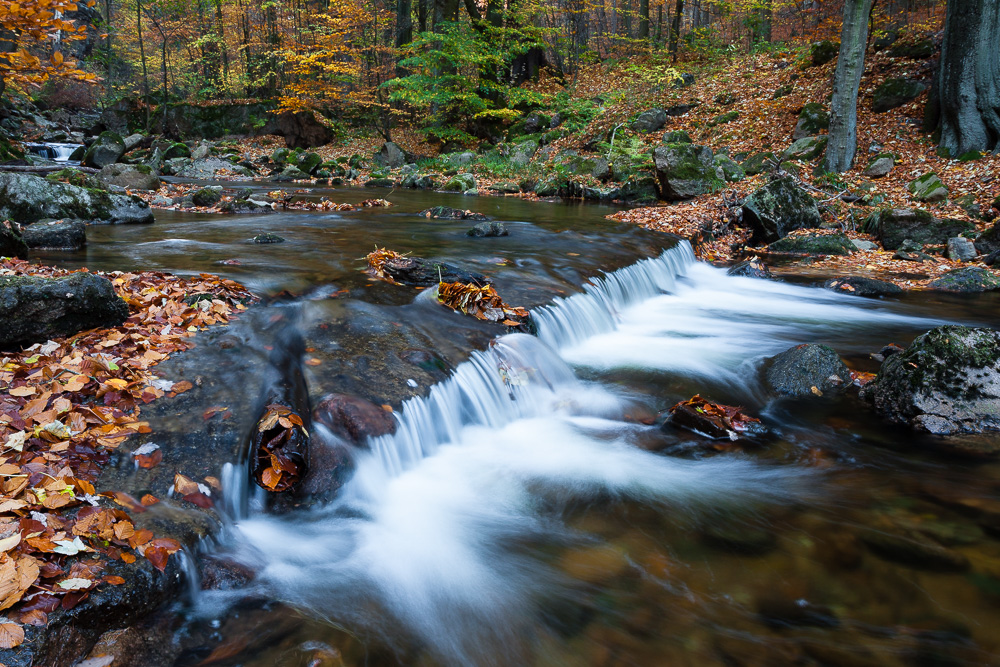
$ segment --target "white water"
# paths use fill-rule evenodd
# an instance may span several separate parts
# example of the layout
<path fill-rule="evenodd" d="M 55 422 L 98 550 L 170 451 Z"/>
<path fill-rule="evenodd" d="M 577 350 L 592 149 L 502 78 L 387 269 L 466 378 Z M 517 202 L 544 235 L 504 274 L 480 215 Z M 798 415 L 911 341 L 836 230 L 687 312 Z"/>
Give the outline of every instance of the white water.
<path fill-rule="evenodd" d="M 80 148 L 80 144 L 54 143 L 42 143 L 38 144 L 27 144 L 29 151 L 44 158 L 59 162 L 68 162 L 70 157 L 74 151 Z"/>
<path fill-rule="evenodd" d="M 904 322 L 908 319 L 863 302 L 818 290 L 725 276 L 723 272 L 695 263 L 687 244 L 593 282 L 585 292 L 537 312 L 540 336 L 506 335 L 459 367 L 451 379 L 432 388 L 428 397 L 407 402 L 398 417 L 398 433 L 371 441 L 371 450 L 357 454 L 355 475 L 330 506 L 289 517 L 253 516 L 236 522 L 232 552 L 259 572 L 251 593 L 282 600 L 319 618 L 391 636 L 416 638 L 440 660 L 452 664 L 511 664 L 517 661 L 507 651 L 537 627 L 539 605 L 566 590 L 566 578 L 530 545 L 570 543 L 586 537 L 572 533 L 559 518 L 569 502 L 633 499 L 661 508 L 680 521 L 737 504 L 743 507 L 799 499 L 816 480 L 803 470 L 758 464 L 732 455 L 693 462 L 649 453 L 634 446 L 637 434 L 650 428 L 624 420 L 630 401 L 607 385 L 580 381 L 556 351 L 572 363 L 602 368 L 625 366 L 656 372 L 725 376 L 738 383 L 753 359 L 838 322 L 845 327 Z M 215 613 L 232 593 L 201 599 L 204 613 Z M 317 440 L 333 437 L 319 429 Z"/>

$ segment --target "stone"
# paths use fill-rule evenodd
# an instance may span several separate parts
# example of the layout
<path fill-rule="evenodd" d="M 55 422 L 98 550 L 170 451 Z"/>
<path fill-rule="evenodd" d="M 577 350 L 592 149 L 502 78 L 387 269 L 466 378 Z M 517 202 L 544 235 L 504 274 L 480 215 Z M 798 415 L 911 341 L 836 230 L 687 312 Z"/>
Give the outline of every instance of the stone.
<path fill-rule="evenodd" d="M 20 234 L 11 226 L 9 222 L 0 222 L 0 257 L 7 257 L 23 259 L 27 259 L 28 247 Z"/>
<path fill-rule="evenodd" d="M 806 233 L 786 236 L 768 245 L 768 251 L 777 252 L 816 255 L 834 255 L 845 256 L 857 251 L 846 235 L 841 233 L 829 234 Z"/>
<path fill-rule="evenodd" d="M 271 161 L 280 166 L 284 166 L 288 160 L 291 153 L 290 149 L 286 147 L 279 147 L 273 150 L 270 156 Z"/>
<path fill-rule="evenodd" d="M 953 292 L 969 293 L 993 291 L 1000 289 L 1000 279 L 990 270 L 982 267 L 972 266 L 949 271 L 929 283 L 928 287 L 932 289 Z"/>
<path fill-rule="evenodd" d="M 669 117 L 677 117 L 685 115 L 700 105 L 696 102 L 692 103 L 687 103 L 674 105 L 666 108 L 664 112 Z"/>
<path fill-rule="evenodd" d="M 202 142 L 192 150 L 190 156 L 192 160 L 204 160 L 212 155 L 212 145 L 206 142 Z"/>
<path fill-rule="evenodd" d="M 825 106 L 819 103 L 813 102 L 805 105 L 799 115 L 797 123 L 793 132 L 793 141 L 812 136 L 816 136 L 822 131 L 828 129 L 830 121 L 829 113 Z"/>
<path fill-rule="evenodd" d="M 935 51 L 934 43 L 928 39 L 923 39 L 915 42 L 895 43 L 889 51 L 889 55 L 893 57 L 915 59 L 926 59 L 932 57 Z"/>
<path fill-rule="evenodd" d="M 435 176 L 437 175 L 412 173 L 405 176 L 400 185 L 405 188 L 429 190 L 434 189 L 436 185 Z"/>
<path fill-rule="evenodd" d="M 772 279 L 773 276 L 768 267 L 758 257 L 754 257 L 749 260 L 739 262 L 730 267 L 727 271 L 727 275 L 731 276 L 764 279 Z"/>
<path fill-rule="evenodd" d="M 696 82 L 696 78 L 693 73 L 685 72 L 680 74 L 678 78 L 674 82 L 672 86 L 674 88 L 681 88 L 691 86 Z"/>
<path fill-rule="evenodd" d="M 47 278 L 23 276 L 0 276 L 0 349 L 9 350 L 98 327 L 112 327 L 120 325 L 129 315 L 128 305 L 115 291 L 111 281 L 104 277 L 85 272 L 79 272 L 56 278 Z"/>
<path fill-rule="evenodd" d="M 642 172 L 629 178 L 618 190 L 618 197 L 629 204 L 651 204 L 658 201 L 658 184 L 656 178 L 647 172 Z M 719 183 L 722 181 L 716 178 Z"/>
<path fill-rule="evenodd" d="M 43 220 L 26 226 L 23 231 L 22 238 L 29 248 L 62 249 L 77 250 L 86 246 L 86 226 L 84 222 L 79 220 Z"/>
<path fill-rule="evenodd" d="M 475 283 L 481 285 L 491 283 L 484 275 L 470 272 L 455 266 L 422 258 L 408 256 L 389 260 L 384 265 L 383 271 L 398 283 L 417 286 L 433 286 L 441 282 L 452 282 Z"/>
<path fill-rule="evenodd" d="M 930 212 L 917 209 L 884 209 L 871 215 L 865 220 L 861 231 L 869 233 L 878 238 L 884 248 L 888 250 L 897 250 L 908 238 L 918 244 L 916 250 L 920 250 L 925 244 L 944 244 L 950 238 L 975 230 L 974 224 L 961 220 L 935 218 Z"/>
<path fill-rule="evenodd" d="M 286 239 L 277 234 L 270 232 L 265 232 L 252 237 L 251 242 L 257 244 L 272 244 L 285 242 Z"/>
<path fill-rule="evenodd" d="M 733 110 L 714 117 L 707 122 L 707 127 L 713 127 L 735 121 L 741 116 L 738 110 Z"/>
<path fill-rule="evenodd" d="M 84 188 L 60 182 L 54 182 L 31 174 L 0 173 L 0 218 L 27 224 L 45 219 L 78 219 L 115 224 L 140 224 L 153 222 L 153 214 L 147 203 L 133 195 L 115 194 L 91 188 Z"/>
<path fill-rule="evenodd" d="M 782 153 L 781 160 L 797 160 L 810 161 L 822 155 L 825 151 L 828 141 L 828 137 L 823 136 L 821 137 L 805 137 L 795 141 Z"/>
<path fill-rule="evenodd" d="M 665 132 L 662 138 L 662 143 L 666 144 L 679 143 L 684 143 L 691 144 L 693 141 L 689 134 L 685 131 L 681 130 L 675 130 L 671 131 Z"/>
<path fill-rule="evenodd" d="M 909 183 L 908 189 L 918 201 L 933 203 L 941 202 L 947 199 L 949 192 L 947 188 L 936 174 L 930 172 L 921 176 Z"/>
<path fill-rule="evenodd" d="M 297 112 L 286 112 L 279 114 L 270 114 L 266 125 L 260 130 L 260 134 L 277 134 L 283 136 L 287 147 L 292 148 L 311 148 L 326 145 L 333 140 L 334 134 L 328 123 L 311 111 L 299 111 Z"/>
<path fill-rule="evenodd" d="M 774 167 L 778 164 L 778 160 L 773 152 L 757 152 L 746 158 L 741 164 L 741 166 L 747 175 L 755 175 L 769 171 L 773 171 Z"/>
<path fill-rule="evenodd" d="M 882 178 L 888 175 L 895 166 L 894 158 L 890 155 L 880 155 L 871 160 L 863 172 L 864 175 L 871 178 Z"/>
<path fill-rule="evenodd" d="M 666 123 L 667 115 L 664 109 L 655 108 L 643 112 L 632 122 L 631 127 L 635 132 L 646 134 L 658 131 L 663 128 Z"/>
<path fill-rule="evenodd" d="M 855 246 L 856 249 L 863 251 L 873 251 L 878 250 L 878 245 L 873 242 L 861 239 L 851 239 L 851 243 Z"/>
<path fill-rule="evenodd" d="M 777 88 L 773 94 L 772 99 L 778 99 L 782 97 L 786 96 L 790 94 L 794 91 L 794 86 L 791 84 L 787 84 L 781 86 Z"/>
<path fill-rule="evenodd" d="M 883 113 L 906 104 L 915 99 L 927 89 L 927 85 L 921 82 L 897 78 L 885 80 L 872 94 L 872 111 L 876 113 Z"/>
<path fill-rule="evenodd" d="M 744 223 L 748 225 L 753 232 L 751 244 L 772 243 L 788 235 L 788 233 L 797 229 L 819 227 L 823 221 L 815 200 L 788 175 L 774 180 L 756 191 L 744 202 L 742 210 Z"/>
<path fill-rule="evenodd" d="M 660 197 L 668 201 L 685 200 L 722 189 L 724 183 L 716 173 L 712 150 L 708 147 L 684 143 L 658 145 L 653 151 L 653 159 L 657 184 Z"/>
<path fill-rule="evenodd" d="M 220 211 L 224 213 L 239 214 L 266 214 L 274 212 L 274 210 L 269 202 L 249 196 L 247 197 L 239 197 L 224 203 L 220 206 Z"/>
<path fill-rule="evenodd" d="M 154 191 L 159 189 L 161 181 L 152 171 L 150 167 L 143 165 L 130 165 L 117 163 L 108 165 L 102 168 L 96 177 L 106 184 L 134 190 L 141 190 Z"/>
<path fill-rule="evenodd" d="M 481 222 L 466 232 L 467 236 L 481 238 L 504 237 L 510 234 L 503 222 L 493 222 Z"/>
<path fill-rule="evenodd" d="M 733 104 L 738 101 L 738 97 L 735 93 L 728 91 L 720 93 L 715 96 L 713 100 L 716 104 L 723 106 L 728 106 Z"/>
<path fill-rule="evenodd" d="M 200 180 L 209 180 L 219 176 L 223 176 L 235 173 L 249 175 L 247 171 L 222 158 L 213 156 L 199 160 L 186 160 L 178 164 L 174 175 L 186 178 Z"/>
<path fill-rule="evenodd" d="M 221 201 L 222 197 L 222 190 L 221 186 L 210 186 L 199 189 L 192 194 L 192 202 L 195 206 L 204 207 L 213 207 Z"/>
<path fill-rule="evenodd" d="M 395 432 L 396 424 L 391 413 L 369 401 L 356 396 L 341 394 L 329 394 L 321 399 L 313 411 L 314 422 L 322 424 L 337 436 L 355 445 L 363 444 L 370 438 L 391 434 Z"/>
<path fill-rule="evenodd" d="M 493 184 L 488 187 L 488 190 L 493 193 L 501 195 L 516 194 L 520 192 L 520 186 L 516 183 L 508 181 Z"/>
<path fill-rule="evenodd" d="M 988 255 L 1000 251 L 1000 223 L 995 223 L 980 234 L 975 241 L 975 246 L 978 252 L 983 255 Z"/>
<path fill-rule="evenodd" d="M 289 158 L 289 162 L 300 169 L 304 173 L 312 175 L 316 173 L 323 162 L 322 156 L 314 152 L 296 152 Z"/>
<path fill-rule="evenodd" d="M 488 221 L 492 219 L 482 213 L 445 206 L 435 206 L 419 212 L 420 216 L 431 219 L 473 220 L 476 221 Z"/>
<path fill-rule="evenodd" d="M 385 142 L 374 158 L 375 162 L 383 167 L 394 169 L 402 167 L 407 161 L 406 153 L 394 142 Z"/>
<path fill-rule="evenodd" d="M 947 257 L 952 260 L 967 262 L 972 261 L 977 257 L 977 252 L 974 244 L 970 239 L 963 237 L 953 237 L 948 239 L 947 246 Z"/>
<path fill-rule="evenodd" d="M 730 182 L 739 182 L 745 179 L 746 175 L 742 167 L 731 159 L 728 155 L 720 154 L 716 154 L 713 161 L 717 169 L 722 169 L 722 176 L 725 181 Z"/>
<path fill-rule="evenodd" d="M 127 152 L 132 150 L 140 146 L 145 139 L 144 135 L 139 133 L 135 133 L 124 138 L 124 144 Z"/>
<path fill-rule="evenodd" d="M 272 180 L 276 182 L 289 182 L 303 180 L 309 180 L 310 176 L 294 165 L 288 165 L 276 176 L 272 177 Z"/>
<path fill-rule="evenodd" d="M 512 165 L 518 168 L 523 168 L 527 166 L 538 150 L 539 146 L 538 142 L 534 140 L 526 140 L 516 145 L 511 152 L 510 157 L 510 161 Z"/>
<path fill-rule="evenodd" d="M 82 161 L 85 166 L 100 169 L 110 164 L 114 164 L 120 160 L 126 151 L 125 141 L 120 135 L 114 132 L 106 131 L 101 134 L 87 150 Z"/>
<path fill-rule="evenodd" d="M 909 426 L 916 430 L 941 435 L 993 432 L 1000 431 L 1000 333 L 992 329 L 945 325 L 931 330 L 915 339 L 907 350 L 888 357 L 882 365 L 875 379 L 863 388 L 861 395 L 880 416 L 892 422 Z"/>
<path fill-rule="evenodd" d="M 181 158 L 191 158 L 191 152 L 189 147 L 182 143 L 174 143 L 163 151 L 163 159 L 166 160 Z"/>
<path fill-rule="evenodd" d="M 476 181 L 474 175 L 467 173 L 461 173 L 453 176 L 448 180 L 442 188 L 443 191 L 450 192 L 465 192 L 476 188 Z"/>
<path fill-rule="evenodd" d="M 857 276 L 832 279 L 826 283 L 825 287 L 843 294 L 865 297 L 878 297 L 903 294 L 903 289 L 896 284 L 886 281 Z"/>
<path fill-rule="evenodd" d="M 818 344 L 803 344 L 792 348 L 770 359 L 764 374 L 765 383 L 772 393 L 785 396 L 801 396 L 820 395 L 824 393 L 845 391 L 851 383 L 850 372 L 837 353 L 829 346 Z"/>
<path fill-rule="evenodd" d="M 372 178 L 364 183 L 364 187 L 373 188 L 377 187 L 380 188 L 390 188 L 394 187 L 395 183 L 392 178 Z"/>
<path fill-rule="evenodd" d="M 810 46 L 810 65 L 814 67 L 825 65 L 838 57 L 840 46 L 839 42 L 828 40 L 816 42 Z"/>
<path fill-rule="evenodd" d="M 594 160 L 594 165 L 590 175 L 596 179 L 603 182 L 609 180 L 612 175 L 610 165 L 607 159 L 603 157 L 600 157 Z"/>

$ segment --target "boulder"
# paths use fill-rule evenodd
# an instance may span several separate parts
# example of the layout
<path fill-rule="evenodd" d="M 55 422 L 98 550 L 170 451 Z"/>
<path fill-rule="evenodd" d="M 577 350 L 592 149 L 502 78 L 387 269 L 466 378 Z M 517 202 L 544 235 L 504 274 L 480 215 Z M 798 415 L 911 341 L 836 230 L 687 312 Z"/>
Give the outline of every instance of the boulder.
<path fill-rule="evenodd" d="M 333 141 L 334 135 L 330 127 L 312 111 L 300 111 L 296 112 L 286 112 L 279 114 L 270 114 L 267 123 L 261 131 L 262 134 L 274 134 L 281 135 L 289 148 L 311 148 L 325 145 Z"/>
<path fill-rule="evenodd" d="M 290 182 L 300 180 L 309 180 L 311 176 L 293 165 L 287 165 L 280 173 L 270 179 L 276 182 Z"/>
<path fill-rule="evenodd" d="M 1000 250 L 1000 223 L 995 223 L 980 234 L 975 241 L 975 246 L 978 252 L 983 255 L 988 255 Z"/>
<path fill-rule="evenodd" d="M 635 132 L 647 134 L 658 131 L 663 128 L 666 123 L 667 115 L 664 109 L 655 108 L 643 112 L 632 122 L 631 127 Z"/>
<path fill-rule="evenodd" d="M 772 171 L 779 161 L 773 152 L 757 152 L 746 158 L 741 164 L 741 166 L 747 175 L 756 175 L 768 171 Z"/>
<path fill-rule="evenodd" d="M 952 260 L 966 262 L 974 260 L 977 256 L 977 252 L 974 244 L 970 239 L 963 237 L 953 237 L 948 239 L 947 246 L 947 257 Z"/>
<path fill-rule="evenodd" d="M 607 159 L 603 157 L 599 157 L 593 161 L 593 168 L 590 173 L 594 178 L 603 182 L 609 180 L 612 175 L 611 167 Z"/>
<path fill-rule="evenodd" d="M 733 104 L 738 101 L 738 96 L 732 92 L 727 91 L 722 93 L 717 94 L 713 99 L 714 102 L 722 106 L 728 106 Z"/>
<path fill-rule="evenodd" d="M 684 73 L 680 73 L 672 85 L 673 88 L 683 88 L 694 84 L 696 80 L 695 74 L 686 72 Z"/>
<path fill-rule="evenodd" d="M 192 194 L 192 202 L 195 206 L 202 207 L 213 207 L 221 201 L 222 195 L 222 188 L 219 186 L 210 186 L 199 189 Z"/>
<path fill-rule="evenodd" d="M 286 239 L 277 234 L 270 232 L 263 232 L 251 238 L 250 241 L 256 244 L 271 244 L 282 243 L 286 241 Z"/>
<path fill-rule="evenodd" d="M 933 203 L 941 202 L 947 199 L 949 192 L 947 188 L 936 174 L 930 172 L 921 176 L 909 183 L 908 189 L 918 201 Z"/>
<path fill-rule="evenodd" d="M 914 99 L 927 90 L 927 85 L 920 82 L 904 79 L 895 78 L 887 80 L 879 86 L 872 95 L 872 110 L 876 113 L 883 113 L 906 104 Z"/>
<path fill-rule="evenodd" d="M 14 258 L 27 259 L 28 247 L 19 233 L 7 222 L 0 222 L 0 257 L 10 257 Z"/>
<path fill-rule="evenodd" d="M 28 248 L 63 249 L 78 250 L 86 246 L 86 226 L 84 222 L 79 220 L 44 220 L 25 226 L 22 236 Z"/>
<path fill-rule="evenodd" d="M 114 132 L 106 131 L 101 134 L 87 150 L 83 157 L 82 162 L 85 166 L 99 169 L 119 161 L 126 151 L 125 141 L 120 135 Z"/>
<path fill-rule="evenodd" d="M 689 134 L 685 131 L 681 130 L 674 130 L 664 133 L 662 139 L 662 143 L 666 144 L 679 143 L 686 143 L 691 144 L 693 141 Z"/>
<path fill-rule="evenodd" d="M 212 154 L 212 144 L 206 142 L 202 142 L 192 150 L 190 155 L 191 159 L 196 161 L 203 160 L 210 157 Z"/>
<path fill-rule="evenodd" d="M 769 244 L 768 250 L 774 252 L 817 255 L 849 255 L 857 250 L 847 236 L 841 233 L 831 234 L 807 233 L 787 236 Z"/>
<path fill-rule="evenodd" d="M 772 279 L 773 276 L 768 267 L 757 257 L 754 257 L 749 260 L 742 261 L 735 264 L 728 269 L 727 275 L 731 276 L 764 279 Z"/>
<path fill-rule="evenodd" d="M 684 103 L 675 105 L 668 107 L 664 110 L 665 114 L 669 117 L 677 117 L 685 115 L 699 106 L 699 103 L 694 102 L 692 103 Z"/>
<path fill-rule="evenodd" d="M 375 187 L 384 188 L 390 188 L 394 187 L 395 183 L 392 178 L 372 178 L 364 183 L 364 187 L 375 188 Z"/>
<path fill-rule="evenodd" d="M 104 166 L 96 177 L 106 184 L 134 190 L 146 190 L 151 191 L 158 190 L 161 184 L 160 179 L 153 173 L 150 167 L 143 165 L 130 165 L 117 163 Z"/>
<path fill-rule="evenodd" d="M 741 116 L 738 110 L 733 110 L 716 116 L 711 119 L 707 122 L 707 127 L 713 127 L 735 121 Z"/>
<path fill-rule="evenodd" d="M 487 238 L 508 236 L 509 232 L 503 223 L 494 221 L 490 222 L 480 222 L 472 228 L 467 231 L 467 236 L 481 238 Z"/>
<path fill-rule="evenodd" d="M 492 219 L 482 213 L 445 206 L 436 206 L 420 211 L 419 215 L 426 218 L 433 219 L 470 220 L 479 221 L 488 221 Z"/>
<path fill-rule="evenodd" d="M 790 95 L 794 90 L 793 84 L 787 84 L 779 87 L 775 90 L 773 94 L 772 99 L 778 99 L 785 96 Z"/>
<path fill-rule="evenodd" d="M 712 150 L 708 147 L 684 143 L 658 145 L 653 151 L 653 158 L 659 194 L 664 200 L 673 201 L 688 199 L 722 189 L 724 183 L 716 173 Z"/>
<path fill-rule="evenodd" d="M 393 142 L 385 142 L 374 158 L 374 159 L 380 166 L 393 169 L 401 167 L 407 163 L 407 158 L 405 153 L 398 145 Z"/>
<path fill-rule="evenodd" d="M 904 289 L 890 282 L 858 276 L 833 279 L 824 284 L 826 288 L 845 294 L 866 297 L 877 297 L 902 294 Z"/>
<path fill-rule="evenodd" d="M 793 132 L 793 141 L 812 136 L 816 136 L 823 130 L 828 130 L 830 121 L 829 113 L 825 106 L 819 103 L 813 102 L 805 105 L 799 115 L 797 123 Z"/>
<path fill-rule="evenodd" d="M 461 173 L 453 176 L 448 180 L 442 188 L 443 191 L 450 192 L 465 192 L 476 189 L 476 181 L 474 175 L 467 173 Z"/>
<path fill-rule="evenodd" d="M 927 244 L 945 244 L 948 238 L 960 235 L 965 232 L 974 231 L 975 227 L 972 223 L 960 220 L 936 218 L 927 211 L 915 209 L 885 209 L 868 216 L 861 231 L 875 235 L 886 250 L 894 250 L 900 248 L 903 242 L 908 239 L 912 240 L 920 246 Z"/>
<path fill-rule="evenodd" d="M 135 133 L 124 138 L 124 143 L 126 152 L 130 151 L 140 146 L 145 138 L 143 134 Z"/>
<path fill-rule="evenodd" d="M 618 190 L 618 197 L 629 204 L 644 204 L 657 202 L 658 198 L 658 183 L 655 177 L 647 172 L 642 172 L 629 178 Z M 723 183 L 716 176 L 716 182 Z"/>
<path fill-rule="evenodd" d="M 224 213 L 241 214 L 268 214 L 274 211 L 270 203 L 261 199 L 256 199 L 251 195 L 244 197 L 238 197 L 221 205 L 220 211 Z"/>
<path fill-rule="evenodd" d="M 870 178 L 881 178 L 887 176 L 895 166 L 894 158 L 890 155 L 883 154 L 872 159 L 864 170 L 863 174 Z"/>
<path fill-rule="evenodd" d="M 746 175 L 742 167 L 731 159 L 728 155 L 720 154 L 716 154 L 713 161 L 717 169 L 717 176 L 720 169 L 721 173 L 723 179 L 728 182 L 739 182 L 745 179 Z"/>
<path fill-rule="evenodd" d="M 838 57 L 840 46 L 839 42 L 824 40 L 825 41 L 815 42 L 810 47 L 810 65 L 815 67 L 826 64 Z"/>
<path fill-rule="evenodd" d="M 474 283 L 482 285 L 492 282 L 486 277 L 481 274 L 469 272 L 455 266 L 418 257 L 402 257 L 389 260 L 384 264 L 384 273 L 397 282 L 408 285 L 421 286 L 433 286 L 441 282 L 453 282 Z"/>
<path fill-rule="evenodd" d="M 396 423 L 391 413 L 369 401 L 358 397 L 344 394 L 330 394 L 322 398 L 313 411 L 313 418 L 315 422 L 322 424 L 337 436 L 353 444 L 363 444 L 369 438 L 395 433 Z"/>
<path fill-rule="evenodd" d="M 974 293 L 1000 290 L 1000 279 L 990 270 L 982 267 L 972 266 L 949 271 L 929 283 L 928 288 L 936 290 L 965 293 Z"/>
<path fill-rule="evenodd" d="M 782 153 L 781 160 L 795 160 L 810 161 L 822 155 L 826 148 L 828 141 L 827 135 L 820 137 L 805 137 L 795 141 Z"/>
<path fill-rule="evenodd" d="M 235 173 L 245 175 L 249 172 L 244 168 L 239 167 L 224 159 L 214 156 L 199 160 L 185 160 L 174 169 L 174 174 L 181 177 L 200 180 L 209 180 L 214 178 L 218 175 L 227 175 Z"/>
<path fill-rule="evenodd" d="M 111 194 L 100 190 L 79 187 L 61 182 L 52 182 L 34 175 L 3 172 L 0 176 L 0 219 L 7 219 L 26 224 L 45 219 L 78 219 L 116 224 L 137 224 L 153 222 L 153 214 L 147 203 L 133 195 Z"/>
<path fill-rule="evenodd" d="M 295 151 L 289 158 L 289 163 L 299 168 L 303 172 L 312 175 L 316 173 L 323 161 L 322 157 L 318 154 L 314 152 L 301 152 Z"/>
<path fill-rule="evenodd" d="M 434 174 L 424 174 L 412 173 L 404 177 L 400 185 L 406 188 L 430 190 L 435 188 L 436 184 Z"/>
<path fill-rule="evenodd" d="M 174 143 L 165 149 L 162 154 L 164 161 L 179 158 L 191 158 L 191 152 L 188 146 L 182 143 Z"/>
<path fill-rule="evenodd" d="M 935 434 L 979 433 L 1000 431 L 1000 333 L 992 329 L 949 325 L 936 328 L 920 336 L 903 352 L 888 357 L 882 365 L 875 379 L 863 388 L 860 396 L 872 405 L 877 413 L 890 421 Z"/>
<path fill-rule="evenodd" d="M 837 353 L 829 346 L 818 344 L 803 344 L 792 348 L 770 359 L 765 372 L 765 384 L 775 394 L 787 396 L 800 396 L 819 395 L 823 393 L 845 391 L 851 382 L 850 372 Z"/>
<path fill-rule="evenodd" d="M 753 231 L 751 244 L 772 243 L 786 236 L 790 232 L 796 229 L 820 227 L 822 220 L 818 207 L 814 199 L 789 176 L 784 176 L 773 181 L 756 191 L 744 202 L 742 210 L 743 220 Z"/>
<path fill-rule="evenodd" d="M 931 57 L 935 51 L 934 43 L 929 39 L 922 39 L 914 42 L 895 43 L 888 52 L 890 56 L 899 58 L 920 59 L 926 59 Z"/>
<path fill-rule="evenodd" d="M 0 349 L 9 350 L 98 327 L 114 327 L 125 321 L 129 314 L 127 303 L 116 294 L 110 280 L 90 273 L 79 272 L 57 278 L 48 278 L 21 276 L 0 276 Z"/>
<path fill-rule="evenodd" d="M 269 158 L 272 162 L 279 166 L 284 166 L 288 160 L 292 150 L 286 147 L 278 147 L 273 150 Z"/>
<path fill-rule="evenodd" d="M 539 146 L 538 142 L 534 140 L 526 140 L 516 145 L 511 152 L 510 157 L 510 161 L 512 165 L 518 168 L 523 168 L 527 166 L 538 150 Z"/>

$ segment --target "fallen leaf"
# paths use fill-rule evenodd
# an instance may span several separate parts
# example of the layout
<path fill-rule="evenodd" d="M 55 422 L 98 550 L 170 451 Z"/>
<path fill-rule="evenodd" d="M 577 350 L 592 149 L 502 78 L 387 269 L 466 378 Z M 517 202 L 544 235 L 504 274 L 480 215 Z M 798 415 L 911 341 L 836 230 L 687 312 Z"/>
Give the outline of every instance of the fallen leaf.
<path fill-rule="evenodd" d="M 19 646 L 24 640 L 24 632 L 22 627 L 13 623 L 8 622 L 4 623 L 0 623 L 0 648 L 5 649 L 10 649 Z"/>

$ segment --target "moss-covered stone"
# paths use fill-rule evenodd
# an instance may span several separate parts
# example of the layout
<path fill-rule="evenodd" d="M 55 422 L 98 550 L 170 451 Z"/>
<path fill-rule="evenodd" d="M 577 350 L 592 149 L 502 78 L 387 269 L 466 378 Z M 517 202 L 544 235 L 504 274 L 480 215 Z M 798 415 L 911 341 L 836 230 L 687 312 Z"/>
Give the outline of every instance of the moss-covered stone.
<path fill-rule="evenodd" d="M 28 248 L 25 242 L 22 238 L 12 227 L 7 224 L 0 222 L 0 257 L 9 257 L 14 258 L 27 259 Z"/>
<path fill-rule="evenodd" d="M 799 235 L 787 236 L 769 245 L 768 250 L 776 252 L 817 255 L 838 255 L 842 256 L 851 254 L 857 250 L 845 234 L 825 234 L 808 233 Z"/>
<path fill-rule="evenodd" d="M 186 145 L 182 143 L 174 143 L 163 152 L 163 159 L 168 160 L 182 158 L 191 158 L 191 153 L 190 148 Z"/>
<path fill-rule="evenodd" d="M 714 103 L 724 106 L 728 106 L 733 104 L 738 101 L 738 97 L 735 93 L 728 91 L 717 94 L 714 98 Z"/>
<path fill-rule="evenodd" d="M 893 78 L 887 80 L 876 89 L 872 96 L 872 110 L 876 113 L 882 113 L 904 105 L 916 98 L 926 90 L 927 86 L 921 82 L 898 78 Z"/>
<path fill-rule="evenodd" d="M 773 181 L 756 191 L 743 203 L 743 218 L 753 231 L 752 243 L 772 243 L 784 237 L 793 230 L 805 228 L 817 228 L 823 222 L 816 201 L 789 176 L 784 176 Z"/>
<path fill-rule="evenodd" d="M 773 99 L 778 99 L 786 96 L 790 94 L 794 91 L 794 86 L 791 84 L 787 84 L 781 86 L 776 89 L 773 95 Z"/>
<path fill-rule="evenodd" d="M 10 173 L 2 173 L 0 177 L 0 219 L 7 219 L 26 224 L 45 219 L 67 218 L 124 224 L 153 222 L 153 216 L 149 206 L 137 197 L 129 195 L 111 194 L 102 190 L 78 187 L 67 183 L 53 182 L 34 175 Z"/>
<path fill-rule="evenodd" d="M 731 159 L 728 155 L 720 154 L 714 155 L 714 163 L 717 168 L 722 170 L 723 178 L 728 182 L 739 182 L 745 179 L 746 175 L 742 167 Z"/>
<path fill-rule="evenodd" d="M 929 288 L 939 290 L 964 293 L 994 291 L 1000 289 L 1000 279 L 990 270 L 980 267 L 972 266 L 949 271 L 929 283 Z"/>
<path fill-rule="evenodd" d="M 835 350 L 825 345 L 805 344 L 793 347 L 769 360 L 764 375 L 765 383 L 774 394 L 786 396 L 811 396 L 817 393 L 842 392 L 850 386 L 850 372 Z"/>
<path fill-rule="evenodd" d="M 825 105 L 814 102 L 805 105 L 800 113 L 794 132 L 793 137 L 795 139 L 818 135 L 820 132 L 829 128 L 829 113 Z"/>
<path fill-rule="evenodd" d="M 653 152 L 653 158 L 660 197 L 669 201 L 683 200 L 722 189 L 724 182 L 716 174 L 713 154 L 711 148 L 685 143 L 658 145 Z"/>
<path fill-rule="evenodd" d="M 895 43 L 888 52 L 891 57 L 915 59 L 925 59 L 929 58 L 934 54 L 935 50 L 933 42 L 927 38 L 913 42 Z"/>
<path fill-rule="evenodd" d="M 713 127 L 735 121 L 739 118 L 740 114 L 738 110 L 733 110 L 714 117 L 707 123 L 709 127 Z"/>
<path fill-rule="evenodd" d="M 466 173 L 453 175 L 445 184 L 442 188 L 443 191 L 450 192 L 465 192 L 476 188 L 476 179 L 472 174 Z"/>
<path fill-rule="evenodd" d="M 828 141 L 828 136 L 822 136 L 820 137 L 805 137 L 797 140 L 782 153 L 782 160 L 794 160 L 811 161 L 821 156 L 825 151 Z"/>
<path fill-rule="evenodd" d="M 87 150 L 82 161 L 85 166 L 99 169 L 119 161 L 126 151 L 126 146 L 123 138 L 115 132 L 106 131 L 101 134 Z"/>
<path fill-rule="evenodd" d="M 929 212 L 917 209 L 883 209 L 872 214 L 865 221 L 862 227 L 862 231 L 876 236 L 887 250 L 899 249 L 905 240 L 912 240 L 919 246 L 930 244 L 944 244 L 950 238 L 975 229 L 974 224 L 961 220 L 936 218 Z"/>
<path fill-rule="evenodd" d="M 777 163 L 776 157 L 773 152 L 765 151 L 767 152 L 758 152 L 751 155 L 742 162 L 741 166 L 746 174 L 751 175 L 755 175 L 772 170 Z"/>
<path fill-rule="evenodd" d="M 664 133 L 662 139 L 662 143 L 666 144 L 677 143 L 686 143 L 691 144 L 693 141 L 689 134 L 685 131 L 681 130 L 674 130 Z"/>
<path fill-rule="evenodd" d="M 838 57 L 840 46 L 839 42 L 828 40 L 813 43 L 810 47 L 810 65 L 814 67 L 826 64 Z"/>
<path fill-rule="evenodd" d="M 947 188 L 935 173 L 929 171 L 908 184 L 908 189 L 918 201 L 933 203 L 945 201 L 949 192 Z"/>
<path fill-rule="evenodd" d="M 221 201 L 222 195 L 222 191 L 221 187 L 206 187 L 200 189 L 193 193 L 192 197 L 192 201 L 196 206 L 203 207 L 212 207 L 216 205 Z"/>

